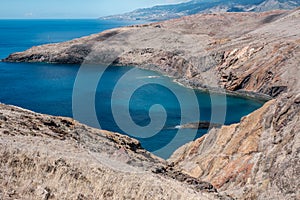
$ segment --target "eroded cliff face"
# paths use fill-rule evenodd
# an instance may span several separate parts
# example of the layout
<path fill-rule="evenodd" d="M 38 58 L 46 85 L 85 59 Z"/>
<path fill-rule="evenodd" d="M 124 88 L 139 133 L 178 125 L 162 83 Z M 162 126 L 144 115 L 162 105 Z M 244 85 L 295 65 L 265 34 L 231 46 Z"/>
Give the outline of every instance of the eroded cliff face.
<path fill-rule="evenodd" d="M 184 146 L 177 150 L 169 160 L 176 166 L 192 176 L 210 182 L 219 189 L 226 192 L 239 199 L 299 199 L 300 195 L 299 191 L 300 183 L 299 177 L 300 171 L 300 160 L 299 156 L 300 150 L 300 94 L 296 95 L 286 95 L 276 100 L 269 101 L 263 107 L 242 119 L 240 123 L 229 126 L 224 126 L 220 129 L 213 129 L 206 135 L 193 142 Z"/>
<path fill-rule="evenodd" d="M 134 65 L 138 67 L 154 70 L 174 78 L 185 85 L 195 88 L 210 89 L 226 89 L 230 91 L 243 91 L 266 94 L 275 98 L 265 104 L 262 108 L 243 118 L 240 123 L 218 129 L 212 129 L 207 135 L 179 149 L 169 161 L 169 165 L 162 165 L 156 166 L 157 159 L 136 153 L 143 150 L 137 148 L 137 152 L 131 151 L 133 156 L 138 156 L 139 160 L 126 158 L 136 167 L 142 163 L 142 171 L 154 165 L 156 176 L 162 176 L 157 181 L 163 180 L 167 177 L 172 177 L 187 183 L 194 182 L 200 185 L 204 185 L 207 190 L 214 191 L 214 187 L 239 199 L 300 199 L 298 188 L 300 177 L 299 153 L 300 83 L 299 79 L 300 75 L 300 9 L 293 11 L 275 11 L 263 13 L 228 13 L 190 16 L 164 22 L 116 29 L 87 37 L 59 44 L 53 44 L 34 47 L 24 52 L 13 54 L 3 61 L 20 62 L 91 63 L 99 63 L 121 65 Z M 156 194 L 167 193 L 162 198 L 176 198 L 174 191 L 178 184 L 173 182 L 165 185 L 160 182 L 162 189 L 148 189 Z M 187 188 L 181 185 L 176 191 L 186 199 L 193 199 Z M 137 191 L 140 191 L 143 185 L 148 186 L 147 177 L 152 180 L 153 175 L 143 175 Z M 112 175 L 108 175 L 108 180 L 117 180 L 110 183 L 118 186 L 121 181 Z M 197 182 L 199 180 L 211 182 L 213 186 Z M 131 173 L 122 173 L 117 177 L 129 176 L 130 181 Z M 100 189 L 99 196 L 104 195 L 104 190 Z M 7 169 L 15 169 L 10 166 L 2 165 Z M 187 178 L 179 172 L 192 176 Z M 141 192 L 136 192 L 138 198 Z M 191 177 L 198 178 L 192 181 Z M 75 149 L 69 152 L 79 151 Z M 27 129 L 28 125 L 23 128 Z"/>
<path fill-rule="evenodd" d="M 90 36 L 62 43 L 45 45 L 34 47 L 24 52 L 15 53 L 3 60 L 10 62 L 39 62 L 85 64 L 90 63 L 99 63 L 107 65 L 131 65 L 156 71 L 172 77 L 183 84 L 194 88 L 209 89 L 216 89 L 220 88 L 232 91 L 241 90 L 260 93 L 275 97 L 281 93 L 300 85 L 287 71 L 299 74 L 300 10 L 294 11 L 275 11 L 263 13 L 226 13 L 195 15 L 158 23 L 126 27 L 110 30 Z"/>
<path fill-rule="evenodd" d="M 116 133 L 94 129 L 81 124 L 71 119 L 38 114 L 15 107 L 0 104 L 0 199 L 230 199 L 229 197 L 220 195 L 212 185 L 191 177 L 173 169 L 164 174 L 159 171 L 167 165 L 165 161 L 142 149 L 138 141 Z M 185 178 L 180 181 L 179 177 Z"/>

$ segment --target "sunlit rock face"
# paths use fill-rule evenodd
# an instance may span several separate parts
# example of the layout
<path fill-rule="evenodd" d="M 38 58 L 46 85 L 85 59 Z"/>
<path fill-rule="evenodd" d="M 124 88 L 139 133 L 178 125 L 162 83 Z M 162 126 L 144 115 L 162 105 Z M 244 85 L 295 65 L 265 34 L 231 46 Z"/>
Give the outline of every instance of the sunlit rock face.
<path fill-rule="evenodd" d="M 66 42 L 55 44 L 51 44 L 34 47 L 24 52 L 15 53 L 3 60 L 10 62 L 41 62 L 78 64 L 83 63 L 96 63 L 120 65 L 131 65 L 156 71 L 172 77 L 182 84 L 195 88 L 224 88 L 231 91 L 240 90 L 265 94 L 275 97 L 282 93 L 299 88 L 299 83 L 294 77 L 298 74 L 299 52 L 299 10 L 294 11 L 275 11 L 263 13 L 230 13 L 195 15 L 158 23 L 119 28 Z"/>
<path fill-rule="evenodd" d="M 182 147 L 173 154 L 169 161 L 174 163 L 176 166 L 192 176 L 206 181 L 210 181 L 216 188 L 240 199 L 266 199 L 270 198 L 277 199 L 296 199 L 300 196 L 297 189 L 299 185 L 299 151 L 300 143 L 299 139 L 300 129 L 299 122 L 300 112 L 299 95 L 284 95 L 284 96 L 266 103 L 262 108 L 243 118 L 240 123 L 229 126 L 225 126 L 220 129 L 211 131 L 203 137 Z"/>
<path fill-rule="evenodd" d="M 195 15 L 158 23 L 121 28 L 58 44 L 53 44 L 34 47 L 24 52 L 13 54 L 3 61 L 14 62 L 35 62 L 68 63 L 96 62 L 112 63 L 116 65 L 132 65 L 161 72 L 174 78 L 180 83 L 194 88 L 215 89 L 226 89 L 237 93 L 262 94 L 275 98 L 268 102 L 260 109 L 243 118 L 240 123 L 212 130 L 205 136 L 179 149 L 169 161 L 171 168 L 212 184 L 218 190 L 240 199 L 299 199 L 299 134 L 299 127 L 300 51 L 300 10 L 294 11 L 275 11 L 263 13 L 230 13 Z M 146 162 L 151 166 L 153 162 L 147 157 Z M 176 191 L 190 192 L 184 188 Z"/>

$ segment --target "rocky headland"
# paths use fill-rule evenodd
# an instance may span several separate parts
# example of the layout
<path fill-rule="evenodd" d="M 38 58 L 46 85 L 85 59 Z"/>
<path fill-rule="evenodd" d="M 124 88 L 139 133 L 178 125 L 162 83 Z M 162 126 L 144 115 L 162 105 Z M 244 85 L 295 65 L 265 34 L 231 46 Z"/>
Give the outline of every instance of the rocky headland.
<path fill-rule="evenodd" d="M 24 52 L 14 53 L 2 61 L 9 62 L 37 62 L 60 63 L 79 64 L 96 63 L 120 65 L 131 65 L 157 71 L 172 77 L 182 84 L 195 88 L 209 89 L 218 88 L 234 91 L 240 90 L 259 93 L 274 97 L 278 96 L 280 93 L 299 88 L 299 83 L 296 78 L 299 48 L 299 31 L 300 27 L 299 20 L 300 10 L 294 11 L 274 11 L 263 13 L 227 13 L 195 15 L 158 23 L 119 28 L 58 44 L 51 44 L 34 47 Z"/>
<path fill-rule="evenodd" d="M 97 188 L 97 196 L 109 195 L 116 196 L 137 195 L 130 198 L 149 198 L 141 195 L 157 195 L 157 199 L 177 199 L 178 195 L 184 199 L 229 198 L 226 194 L 238 199 L 300 199 L 300 164 L 299 156 L 300 148 L 300 95 L 300 9 L 292 11 L 274 11 L 262 13 L 227 13 L 194 15 L 163 22 L 120 28 L 58 44 L 51 44 L 34 47 L 24 52 L 14 53 L 2 61 L 9 62 L 38 62 L 84 64 L 97 63 L 119 65 L 131 65 L 160 72 L 189 87 L 213 91 L 228 91 L 244 95 L 269 97 L 273 98 L 258 110 L 243 118 L 240 123 L 213 129 L 203 137 L 184 146 L 174 153 L 167 163 L 155 157 L 138 147 L 138 142 L 127 137 L 93 129 L 66 119 L 44 116 L 2 105 L 0 112 L 5 113 L 1 119 L 1 141 L 2 149 L 1 178 L 5 180 L 1 189 L 6 195 L 18 193 L 32 195 L 29 191 L 40 192 L 25 185 L 32 182 L 41 187 L 40 194 L 61 194 L 68 195 L 62 188 L 50 189 L 61 180 L 71 188 L 82 187 L 85 192 L 81 195 L 90 195 L 91 188 Z M 126 155 L 123 164 L 134 169 L 128 172 L 116 172 L 114 168 L 114 155 L 121 155 L 124 151 Z M 85 127 L 86 131 L 81 131 L 70 134 L 65 129 L 62 133 L 58 130 L 55 120 L 66 120 L 69 126 Z M 40 121 L 44 117 L 50 120 L 36 130 L 32 124 L 36 119 Z M 77 170 L 88 181 L 81 183 L 81 178 L 74 179 L 72 172 Z M 204 193 L 188 183 L 203 185 L 210 193 Z M 109 162 L 98 167 L 99 163 L 90 164 L 96 162 L 98 155 L 108 158 L 99 160 Z M 104 183 L 95 179 L 109 181 L 112 191 L 106 192 Z M 102 149 L 94 143 L 102 140 L 105 144 L 108 138 L 112 138 Z M 9 188 L 9 180 L 20 185 L 17 189 Z M 60 156 L 66 165 L 54 165 Z M 47 170 L 42 167 L 46 163 L 54 168 Z M 32 159 L 34 164 L 28 163 L 23 155 Z M 123 192 L 121 184 L 129 184 Z M 81 148 L 89 149 L 88 153 L 82 152 Z M 145 185 L 147 193 L 140 193 Z M 44 128 L 52 133 L 43 134 Z M 49 180 L 48 185 L 40 180 Z M 77 138 L 85 138 L 82 143 Z M 143 173 L 136 174 L 135 169 Z M 6 128 L 10 123 L 11 129 Z M 35 152 L 40 152 L 38 157 Z"/>

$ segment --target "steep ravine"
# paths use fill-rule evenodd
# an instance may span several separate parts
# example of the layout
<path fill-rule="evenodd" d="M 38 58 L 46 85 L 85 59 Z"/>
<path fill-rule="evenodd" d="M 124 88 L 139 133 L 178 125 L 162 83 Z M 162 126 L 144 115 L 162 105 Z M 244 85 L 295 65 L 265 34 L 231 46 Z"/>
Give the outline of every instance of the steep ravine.
<path fill-rule="evenodd" d="M 224 126 L 220 129 L 211 130 L 208 134 L 191 143 L 184 146 L 177 150 L 169 160 L 174 165 L 190 175 L 212 183 L 217 188 L 239 199 L 299 199 L 300 195 L 298 188 L 300 187 L 299 175 L 300 173 L 300 161 L 299 157 L 300 147 L 300 94 L 294 96 L 284 95 L 284 96 L 266 103 L 263 107 L 242 119 L 240 123 L 229 126 Z"/>
<path fill-rule="evenodd" d="M 300 47 L 300 9 L 293 11 L 275 11 L 263 13 L 228 13 L 205 15 L 195 15 L 158 23 L 116 29 L 67 42 L 34 47 L 24 52 L 13 54 L 3 61 L 12 62 L 88 63 L 94 63 L 126 65 L 132 65 L 157 71 L 172 77 L 189 87 L 214 90 L 226 90 L 234 92 L 270 96 L 275 98 L 268 102 L 260 109 L 243 118 L 240 123 L 212 130 L 201 138 L 184 146 L 174 153 L 167 166 L 162 165 L 153 171 L 157 174 L 172 175 L 182 172 L 200 180 L 210 182 L 217 190 L 239 199 L 300 199 L 299 191 L 300 183 L 299 155 L 300 149 L 299 133 L 300 105 Z M 190 199 L 184 194 L 185 199 Z"/>

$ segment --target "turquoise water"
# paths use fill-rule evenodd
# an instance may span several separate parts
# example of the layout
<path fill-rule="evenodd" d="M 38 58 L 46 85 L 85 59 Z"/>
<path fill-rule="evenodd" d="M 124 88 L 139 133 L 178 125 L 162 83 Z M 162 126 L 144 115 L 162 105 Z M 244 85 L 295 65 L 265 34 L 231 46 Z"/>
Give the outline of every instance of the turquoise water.
<path fill-rule="evenodd" d="M 261 106 L 263 102 L 242 98 L 205 93 L 185 88 L 175 83 L 170 79 L 154 72 L 128 67 L 121 67 L 109 66 L 99 81 L 96 91 L 90 91 L 88 87 L 78 92 L 80 96 L 95 95 L 95 108 L 98 121 L 101 128 L 133 136 L 140 140 L 144 148 L 164 158 L 168 158 L 172 152 L 180 146 L 203 135 L 208 130 L 193 130 L 187 129 L 178 131 L 175 127 L 183 122 L 193 122 L 197 119 L 192 117 L 193 113 L 198 113 L 197 120 L 211 120 L 228 124 L 236 123 L 244 116 Z M 19 63 L 0 63 L 0 102 L 26 108 L 37 112 L 54 115 L 73 117 L 72 102 L 74 84 L 80 65 L 37 64 Z M 94 20 L 0 20 L 0 58 L 4 58 L 12 52 L 24 50 L 35 45 L 55 42 L 59 42 L 94 33 L 111 28 L 126 25 L 126 23 Z M 116 108 L 120 117 L 124 119 L 131 118 L 139 127 L 144 127 L 152 123 L 154 119 L 166 115 L 166 120 L 161 130 L 154 130 L 158 134 L 151 135 L 152 130 L 141 132 L 139 136 L 133 135 L 117 123 L 112 111 L 112 107 Z M 88 114 L 78 119 L 84 123 L 97 127 Z M 152 109 L 153 119 L 149 113 L 152 106 L 160 104 L 164 109 Z M 133 73 L 125 81 L 120 79 L 127 73 Z M 130 89 L 139 83 L 141 87 L 134 91 Z M 119 92 L 113 94 L 119 81 Z M 195 92 L 197 105 L 193 104 L 193 96 Z M 127 101 L 126 97 L 127 93 L 132 94 L 131 98 Z M 122 109 L 128 107 L 129 115 Z M 183 115 L 181 110 L 185 110 L 188 114 Z M 212 117 L 212 113 L 218 114 Z M 221 120 L 224 114 L 225 120 Z"/>

